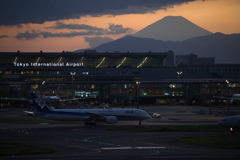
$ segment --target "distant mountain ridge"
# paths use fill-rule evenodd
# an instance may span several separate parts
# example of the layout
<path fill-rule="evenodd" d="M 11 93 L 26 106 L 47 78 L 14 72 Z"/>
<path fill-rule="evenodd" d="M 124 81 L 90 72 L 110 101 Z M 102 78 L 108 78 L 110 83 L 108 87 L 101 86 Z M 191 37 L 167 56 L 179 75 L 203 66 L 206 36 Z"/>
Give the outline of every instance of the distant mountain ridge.
<path fill-rule="evenodd" d="M 234 64 L 232 63 L 239 64 L 240 62 L 240 46 L 238 43 L 240 40 L 240 34 L 235 34 L 227 35 L 220 33 L 214 33 L 214 34 L 203 36 L 196 37 L 180 42 L 175 42 L 169 41 L 167 42 L 159 40 L 155 40 L 150 38 L 141 38 L 130 36 L 124 37 L 108 43 L 100 45 L 94 49 L 98 52 L 106 52 L 106 48 L 108 48 L 108 52 L 114 52 L 116 51 L 126 53 L 127 51 L 132 52 L 146 52 L 150 51 L 155 52 L 163 52 L 171 50 L 177 55 L 185 55 L 191 53 L 197 54 L 200 57 L 215 57 L 215 63 L 227 63 Z"/>
<path fill-rule="evenodd" d="M 240 34 L 232 34 L 228 35 L 220 33 L 212 33 L 196 25 L 184 18 L 180 16 L 168 16 L 146 27 L 140 31 L 130 36 L 127 36 L 105 44 L 100 45 L 94 48 L 97 52 L 106 52 L 106 48 L 110 52 L 116 52 L 114 51 L 123 52 L 146 52 L 150 51 L 155 52 L 165 52 L 171 50 L 177 55 L 184 55 L 192 53 L 196 54 L 200 57 L 215 57 L 215 63 L 221 63 L 240 64 L 240 44 L 239 46 L 240 38 Z M 78 50 L 74 52 L 82 52 L 85 50 Z"/>
<path fill-rule="evenodd" d="M 132 35 L 132 36 L 136 37 L 145 38 L 152 38 L 156 40 L 171 41 L 181 41 L 194 37 L 199 36 L 203 36 L 207 35 L 212 34 L 211 32 L 204 29 L 196 25 L 185 18 L 181 16 L 167 16 L 148 26 Z"/>

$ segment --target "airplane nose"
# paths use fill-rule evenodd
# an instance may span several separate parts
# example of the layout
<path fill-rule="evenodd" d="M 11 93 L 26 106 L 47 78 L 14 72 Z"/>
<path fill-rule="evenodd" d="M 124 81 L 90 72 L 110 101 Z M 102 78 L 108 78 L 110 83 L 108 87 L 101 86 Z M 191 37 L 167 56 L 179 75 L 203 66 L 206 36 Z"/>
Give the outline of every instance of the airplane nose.
<path fill-rule="evenodd" d="M 150 117 L 150 115 L 148 113 L 147 116 L 148 120 Z"/>
<path fill-rule="evenodd" d="M 151 117 L 147 112 L 143 112 L 145 113 L 141 116 L 143 117 L 141 118 L 148 119 Z"/>

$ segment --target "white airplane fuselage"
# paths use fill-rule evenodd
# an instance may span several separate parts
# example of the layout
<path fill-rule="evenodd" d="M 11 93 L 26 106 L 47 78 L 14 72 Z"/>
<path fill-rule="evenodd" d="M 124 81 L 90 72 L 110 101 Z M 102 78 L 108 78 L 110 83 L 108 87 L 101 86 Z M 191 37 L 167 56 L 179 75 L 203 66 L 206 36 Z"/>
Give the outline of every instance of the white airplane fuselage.
<path fill-rule="evenodd" d="M 123 108 L 119 109 L 52 109 L 46 105 L 46 103 L 34 93 L 30 93 L 36 112 L 44 115 L 45 117 L 46 118 L 56 120 L 74 120 L 85 121 L 85 124 L 91 123 L 95 123 L 95 121 L 104 121 L 105 123 L 114 124 L 118 122 L 116 121 L 127 120 L 139 120 L 139 124 L 141 124 L 141 121 L 144 120 L 149 119 L 150 115 L 146 112 L 142 110 L 138 109 L 127 109 Z"/>
<path fill-rule="evenodd" d="M 230 104 L 235 105 L 240 103 L 240 94 L 234 94 L 230 100 Z"/>
<path fill-rule="evenodd" d="M 218 125 L 226 127 L 235 128 L 236 128 L 240 127 L 240 116 L 229 116 L 231 117 L 227 117 L 223 119 L 218 122 Z"/>
<path fill-rule="evenodd" d="M 56 120 L 79 120 L 84 121 L 90 118 L 90 115 L 87 113 L 92 113 L 107 116 L 116 116 L 118 121 L 125 120 L 143 120 L 148 119 L 151 117 L 144 111 L 142 111 L 138 109 L 124 109 L 120 108 L 118 109 L 51 109 L 52 113 L 46 113 L 44 114 L 46 118 Z"/>

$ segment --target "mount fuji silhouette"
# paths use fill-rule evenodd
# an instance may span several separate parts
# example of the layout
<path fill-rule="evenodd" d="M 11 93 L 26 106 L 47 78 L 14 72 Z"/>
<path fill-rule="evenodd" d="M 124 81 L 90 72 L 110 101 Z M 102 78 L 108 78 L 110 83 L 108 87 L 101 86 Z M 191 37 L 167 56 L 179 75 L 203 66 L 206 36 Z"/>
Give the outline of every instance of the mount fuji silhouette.
<path fill-rule="evenodd" d="M 181 41 L 198 36 L 203 36 L 207 35 L 212 34 L 212 33 L 196 25 L 185 18 L 181 16 L 167 16 L 152 24 L 139 31 L 134 34 L 131 35 L 135 37 L 146 38 L 152 38 L 156 40 L 171 41 Z"/>

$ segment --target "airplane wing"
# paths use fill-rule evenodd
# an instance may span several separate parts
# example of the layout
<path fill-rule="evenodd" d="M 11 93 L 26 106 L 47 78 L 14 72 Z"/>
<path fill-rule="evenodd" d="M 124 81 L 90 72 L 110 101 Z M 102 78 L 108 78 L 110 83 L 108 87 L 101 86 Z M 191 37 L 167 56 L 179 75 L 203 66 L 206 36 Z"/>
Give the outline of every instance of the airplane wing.
<path fill-rule="evenodd" d="M 212 96 L 218 99 L 229 99 L 240 100 L 240 98 L 229 97 L 221 96 Z"/>
<path fill-rule="evenodd" d="M 60 102 L 71 101 L 78 100 L 74 98 L 72 99 L 60 99 Z"/>
<path fill-rule="evenodd" d="M 61 102 L 70 101 L 78 100 L 85 99 L 90 99 L 88 98 L 72 98 L 68 99 L 60 99 Z"/>
<path fill-rule="evenodd" d="M 98 114 L 90 112 L 84 112 L 90 115 L 90 118 L 95 119 L 101 120 L 105 119 L 105 116 L 103 115 Z"/>
<path fill-rule="evenodd" d="M 219 99 L 222 100 L 220 99 L 224 100 L 231 99 L 231 98 L 223 96 L 213 96 L 213 98 Z"/>

